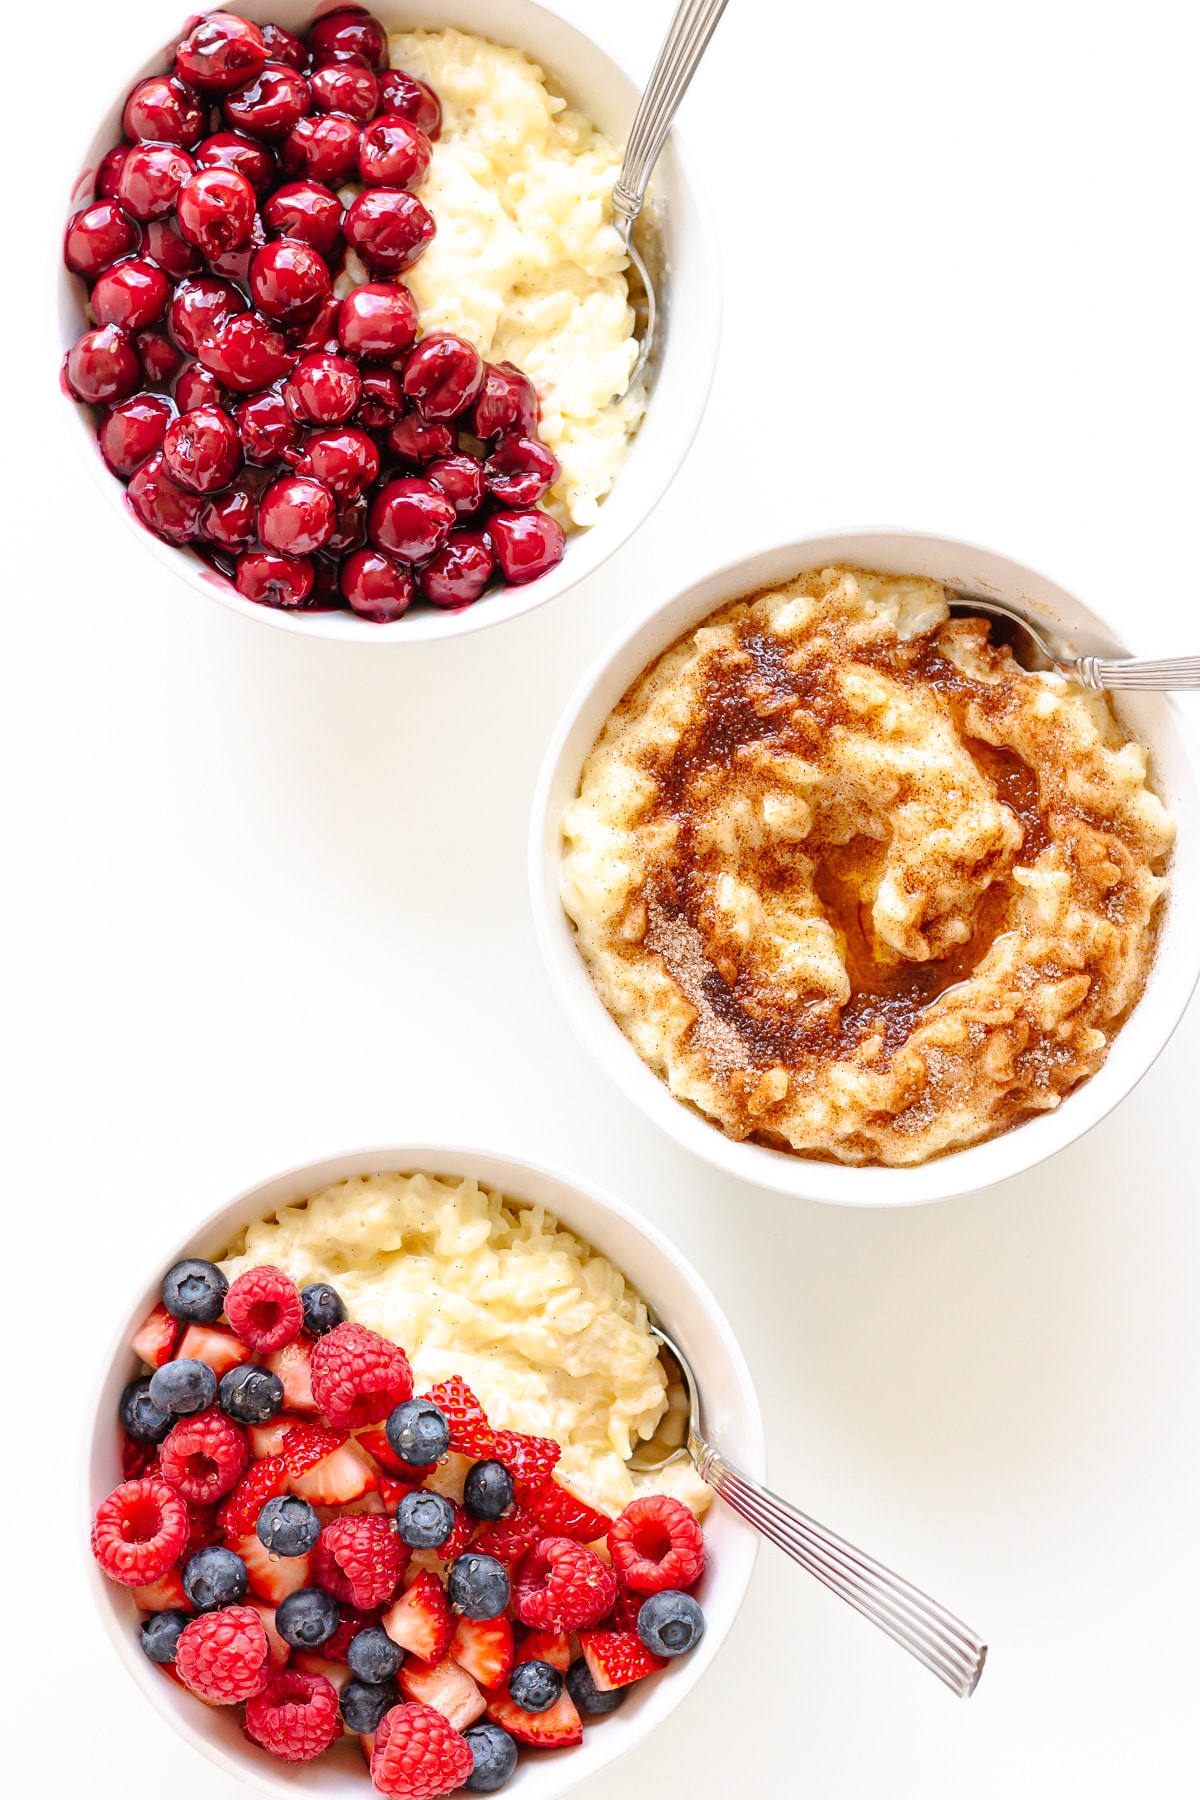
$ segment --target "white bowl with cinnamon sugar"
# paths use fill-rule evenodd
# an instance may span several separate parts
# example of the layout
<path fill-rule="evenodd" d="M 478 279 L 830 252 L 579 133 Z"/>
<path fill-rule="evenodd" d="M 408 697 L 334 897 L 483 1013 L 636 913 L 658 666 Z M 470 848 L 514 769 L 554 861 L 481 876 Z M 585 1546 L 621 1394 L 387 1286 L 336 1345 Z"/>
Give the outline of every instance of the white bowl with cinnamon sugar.
<path fill-rule="evenodd" d="M 681 1144 L 727 1172 L 775 1190 L 843 1204 L 910 1205 L 976 1189 L 1029 1168 L 1082 1135 L 1136 1086 L 1172 1033 L 1200 972 L 1200 943 L 1189 927 L 1200 891 L 1196 752 L 1176 708 L 1165 695 L 1089 696 L 1072 684 L 1023 672 L 979 617 L 946 617 L 946 589 L 1023 604 L 1081 653 L 1128 653 L 1109 625 L 1049 579 L 985 549 L 899 531 L 854 531 L 764 548 L 655 603 L 599 658 L 572 698 L 545 760 L 532 820 L 531 873 L 536 924 L 554 987 L 585 1043 L 624 1092 Z"/>

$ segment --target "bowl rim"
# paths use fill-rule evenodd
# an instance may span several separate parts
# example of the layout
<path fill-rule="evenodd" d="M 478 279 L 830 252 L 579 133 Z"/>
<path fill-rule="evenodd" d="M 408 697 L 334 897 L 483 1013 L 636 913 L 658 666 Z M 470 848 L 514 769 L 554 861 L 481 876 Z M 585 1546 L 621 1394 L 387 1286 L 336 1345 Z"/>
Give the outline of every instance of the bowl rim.
<path fill-rule="evenodd" d="M 746 1433 L 739 1459 L 750 1475 L 766 1480 L 765 1428 L 754 1380 L 733 1328 L 706 1280 L 653 1221 L 597 1183 L 522 1151 L 444 1140 L 369 1146 L 306 1159 L 251 1183 L 202 1217 L 166 1251 L 153 1257 L 158 1272 L 249 1220 L 290 1202 L 272 1194 L 290 1192 L 295 1199 L 336 1181 L 367 1173 L 426 1173 L 481 1181 L 522 1202 L 521 1181 L 527 1176 L 563 1188 L 644 1238 L 680 1279 L 719 1346 L 737 1392 L 740 1423 Z M 204 1726 L 207 1710 L 200 1701 L 177 1712 L 170 1705 L 175 1685 L 158 1679 L 117 1608 L 121 1590 L 104 1577 L 87 1547 L 97 1499 L 93 1465 L 104 1452 L 103 1432 L 112 1425 L 100 1404 L 119 1360 L 130 1357 L 129 1336 L 162 1277 L 157 1272 L 148 1282 L 133 1288 L 94 1379 L 77 1468 L 77 1495 L 80 1523 L 79 1550 L 102 1627 L 126 1670 L 161 1718 L 210 1762 L 228 1774 L 274 1796 L 294 1792 L 298 1784 L 293 1766 L 254 1756 L 250 1745 L 233 1752 Z M 615 1742 L 600 1761 L 552 1790 L 555 1797 L 617 1762 L 677 1707 L 708 1672 L 744 1602 L 757 1557 L 760 1537 L 733 1512 L 722 1508 L 721 1519 L 739 1553 L 728 1564 L 725 1619 L 679 1671 L 685 1678 L 664 1690 L 670 1702 L 626 1742 Z M 607 1257 L 610 1253 L 551 1203 L 525 1200 L 526 1205 L 544 1205 Z M 468 1164 L 497 1166 L 505 1171 L 497 1176 L 465 1172 Z M 549 1766 L 546 1755 L 530 1767 Z"/>
<path fill-rule="evenodd" d="M 681 1146 L 729 1175 L 774 1192 L 834 1204 L 877 1208 L 926 1204 L 974 1192 L 1035 1167 L 1086 1133 L 1124 1099 L 1150 1070 L 1181 1020 L 1200 976 L 1200 942 L 1175 927 L 1189 894 L 1200 894 L 1196 847 L 1181 844 L 1185 816 L 1171 858 L 1172 881 L 1159 922 L 1159 938 L 1144 991 L 1112 1043 L 1102 1068 L 1068 1095 L 1059 1107 L 988 1139 L 905 1169 L 824 1162 L 732 1138 L 672 1094 L 665 1081 L 648 1067 L 608 1013 L 574 944 L 574 933 L 558 898 L 560 835 L 553 809 L 577 786 L 580 768 L 606 716 L 640 670 L 718 607 L 765 585 L 742 570 L 771 558 L 796 573 L 834 561 L 888 568 L 887 558 L 873 564 L 866 552 L 835 550 L 837 545 L 905 545 L 951 564 L 954 558 L 977 561 L 996 573 L 995 592 L 1002 593 L 1002 576 L 1019 583 L 1019 598 L 1031 593 L 1061 621 L 1074 619 L 1097 654 L 1129 653 L 1100 615 L 1049 577 L 1005 554 L 961 539 L 901 526 L 833 527 L 793 537 L 763 534 L 716 567 L 698 563 L 641 607 L 590 663 L 570 696 L 545 752 L 533 799 L 527 863 L 535 933 L 552 988 L 577 1037 L 627 1098 Z M 1118 701 L 1160 700 L 1193 785 L 1200 770 L 1200 752 L 1185 712 L 1165 694 L 1117 696 Z M 1147 1040 L 1141 1060 L 1128 1056 L 1131 1027 L 1139 1017 Z M 639 661 L 616 687 L 615 673 L 637 648 Z M 1169 992 L 1156 977 L 1166 967 L 1176 980 Z M 786 578 L 772 573 L 765 584 Z"/>

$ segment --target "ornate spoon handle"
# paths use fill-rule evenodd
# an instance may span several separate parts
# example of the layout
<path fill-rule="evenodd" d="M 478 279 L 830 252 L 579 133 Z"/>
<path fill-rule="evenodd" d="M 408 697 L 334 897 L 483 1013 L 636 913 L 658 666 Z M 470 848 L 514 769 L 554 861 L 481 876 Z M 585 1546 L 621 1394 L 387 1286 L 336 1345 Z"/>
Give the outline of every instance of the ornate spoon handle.
<path fill-rule="evenodd" d="M 1152 659 L 1084 657 L 1058 666 L 1072 674 L 1084 685 L 1095 690 L 1200 690 L 1200 656 Z"/>
<path fill-rule="evenodd" d="M 642 207 L 648 182 L 682 99 L 728 0 L 680 0 L 647 86 L 642 95 L 629 136 L 621 172 L 613 192 L 613 206 L 626 238 Z"/>

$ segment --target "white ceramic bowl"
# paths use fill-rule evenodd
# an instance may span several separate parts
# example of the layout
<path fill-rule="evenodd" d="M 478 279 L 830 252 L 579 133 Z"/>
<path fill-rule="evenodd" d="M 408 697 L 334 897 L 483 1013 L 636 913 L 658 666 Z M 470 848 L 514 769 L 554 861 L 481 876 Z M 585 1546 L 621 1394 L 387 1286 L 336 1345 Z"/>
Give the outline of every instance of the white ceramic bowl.
<path fill-rule="evenodd" d="M 247 601 L 191 551 L 171 546 L 141 525 L 126 502 L 124 485 L 107 470 L 96 444 L 91 412 L 62 393 L 68 430 L 111 507 L 159 562 L 194 588 L 254 620 L 312 637 L 375 644 L 404 643 L 459 636 L 524 614 L 560 595 L 600 567 L 639 527 L 667 490 L 687 452 L 703 414 L 714 372 L 720 331 L 720 267 L 715 245 L 699 208 L 685 150 L 674 132 L 658 165 L 653 192 L 661 215 L 663 266 L 661 333 L 647 412 L 594 528 L 571 534 L 561 565 L 536 582 L 499 590 L 458 614 L 421 607 L 391 624 L 375 625 L 349 612 L 290 612 Z M 527 51 L 543 68 L 553 84 L 619 144 L 625 140 L 642 85 L 578 29 L 530 0 L 381 0 L 369 8 L 389 30 L 454 26 Z M 166 68 L 178 31 L 133 66 L 89 143 L 80 145 L 80 176 L 63 218 L 89 200 L 95 170 L 104 152 L 121 138 L 120 118 L 125 96 L 139 78 Z M 330 0 L 239 0 L 239 12 L 301 32 L 319 14 L 335 9 Z M 63 354 L 87 326 L 85 284 L 62 266 L 58 284 L 58 332 Z"/>
<path fill-rule="evenodd" d="M 879 1206 L 915 1204 L 974 1190 L 1030 1168 L 1081 1136 L 1129 1093 L 1158 1057 L 1184 1010 L 1200 970 L 1200 806 L 1195 745 L 1176 707 L 1164 695 L 1119 695 L 1116 710 L 1130 734 L 1150 745 L 1154 787 L 1177 817 L 1179 830 L 1157 953 L 1143 997 L 1117 1036 L 1102 1069 L 1050 1112 L 985 1142 L 913 1168 L 851 1167 L 803 1158 L 728 1137 L 674 1096 L 641 1059 L 605 1009 L 579 952 L 559 898 L 560 820 L 578 789 L 581 767 L 608 714 L 642 670 L 674 641 L 724 603 L 806 570 L 840 562 L 889 572 L 921 574 L 1026 606 L 1057 626 L 1080 654 L 1129 654 L 1129 648 L 1086 605 L 1046 578 L 993 552 L 950 540 L 893 530 L 858 530 L 810 537 L 759 550 L 654 602 L 602 653 L 576 689 L 547 752 L 534 804 L 530 871 L 536 927 L 552 983 L 576 1030 L 609 1076 L 658 1124 L 687 1149 L 731 1174 L 772 1190 L 841 1204 Z"/>
<path fill-rule="evenodd" d="M 246 1224 L 337 1180 L 373 1172 L 419 1171 L 471 1178 L 552 1211 L 626 1274 L 687 1353 L 697 1374 L 713 1439 L 752 1475 L 764 1477 L 764 1435 L 759 1407 L 748 1369 L 721 1308 L 702 1280 L 663 1236 L 622 1202 L 556 1169 L 503 1155 L 459 1146 L 408 1144 L 339 1155 L 287 1171 L 249 1189 L 201 1222 L 156 1268 L 145 1272 L 105 1361 L 84 1473 L 85 1535 L 96 1506 L 121 1481 L 117 1404 L 123 1387 L 141 1368 L 128 1346 L 130 1335 L 160 1297 L 162 1273 L 182 1256 L 216 1257 Z M 703 1597 L 707 1630 L 696 1652 L 637 1689 L 620 1711 L 589 1726 L 578 1749 L 525 1754 L 505 1792 L 513 1800 L 552 1800 L 639 1745 L 693 1688 L 720 1649 L 744 1597 L 757 1551 L 758 1536 L 717 1501 L 704 1522 L 709 1561 Z M 311 1765 L 294 1769 L 246 1741 L 233 1708 L 208 1707 L 162 1674 L 139 1649 L 138 1612 L 126 1590 L 109 1582 L 87 1555 L 92 1591 L 114 1646 L 144 1695 L 198 1751 L 233 1776 L 276 1796 L 305 1792 L 362 1800 L 373 1794 L 360 1751 L 352 1737 Z"/>

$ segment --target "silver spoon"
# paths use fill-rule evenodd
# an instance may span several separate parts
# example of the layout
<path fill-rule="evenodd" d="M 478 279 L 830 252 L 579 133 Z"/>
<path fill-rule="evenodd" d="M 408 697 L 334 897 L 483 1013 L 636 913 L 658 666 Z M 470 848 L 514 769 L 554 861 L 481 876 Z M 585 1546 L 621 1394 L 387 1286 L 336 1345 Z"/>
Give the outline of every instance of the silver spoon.
<path fill-rule="evenodd" d="M 612 197 L 616 225 L 645 294 L 645 321 L 638 354 L 626 391 L 639 380 L 651 355 L 658 315 L 653 279 L 632 239 L 633 226 L 642 209 L 649 180 L 684 95 L 728 0 L 680 0 L 639 105 L 629 134 L 622 166 Z"/>
<path fill-rule="evenodd" d="M 897 1642 L 959 1697 L 969 1697 L 979 1681 L 988 1646 L 958 1618 L 922 1592 L 737 1469 L 710 1444 L 703 1433 L 698 1384 L 686 1357 L 662 1329 L 651 1322 L 651 1333 L 677 1365 L 687 1397 L 688 1417 L 686 1441 L 654 1460 L 636 1452 L 629 1466 L 639 1472 L 651 1472 L 689 1455 L 700 1475 L 736 1513 Z"/>
<path fill-rule="evenodd" d="M 952 612 L 985 614 L 1013 624 L 1032 647 L 1033 655 L 1017 656 L 1022 665 L 1036 671 L 1052 669 L 1094 691 L 1117 690 L 1176 690 L 1200 688 L 1200 656 L 1155 659 L 1076 657 L 1056 653 L 1049 642 L 1050 628 L 1004 603 L 978 597 L 964 591 L 947 589 L 947 600 Z"/>

